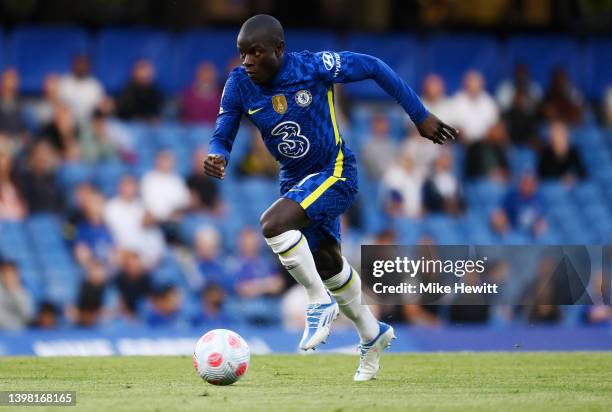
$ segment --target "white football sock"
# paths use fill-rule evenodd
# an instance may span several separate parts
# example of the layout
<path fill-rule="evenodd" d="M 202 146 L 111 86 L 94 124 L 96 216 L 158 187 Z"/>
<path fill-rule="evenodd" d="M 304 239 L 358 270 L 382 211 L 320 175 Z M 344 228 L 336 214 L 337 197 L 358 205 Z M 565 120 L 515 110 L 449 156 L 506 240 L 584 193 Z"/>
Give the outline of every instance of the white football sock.
<path fill-rule="evenodd" d="M 325 285 L 336 300 L 342 313 L 353 322 L 359 334 L 362 343 L 367 343 L 376 337 L 379 332 L 379 326 L 378 322 L 371 312 L 368 306 L 361 303 L 361 282 L 359 274 L 350 265 L 343 255 L 343 267 L 341 272 L 331 278 L 324 281 Z"/>
<path fill-rule="evenodd" d="M 294 279 L 306 289 L 309 304 L 323 304 L 330 303 L 331 300 L 317 271 L 312 253 L 309 247 L 306 239 L 300 231 L 296 230 L 291 230 L 271 238 L 266 238 L 266 242 L 278 256 L 283 266 L 287 269 Z"/>

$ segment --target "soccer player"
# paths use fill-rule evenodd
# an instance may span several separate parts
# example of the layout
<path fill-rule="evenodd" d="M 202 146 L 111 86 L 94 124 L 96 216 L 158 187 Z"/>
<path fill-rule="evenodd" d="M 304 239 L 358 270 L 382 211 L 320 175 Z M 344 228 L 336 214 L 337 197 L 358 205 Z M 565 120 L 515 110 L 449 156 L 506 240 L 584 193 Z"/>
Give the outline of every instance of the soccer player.
<path fill-rule="evenodd" d="M 306 290 L 309 304 L 306 309 L 306 326 L 300 345 L 303 350 L 313 349 L 328 338 L 331 324 L 341 310 L 354 324 L 360 337 L 360 364 L 354 377 L 357 382 L 373 379 L 378 371 L 381 354 L 395 337 L 392 326 L 377 321 L 367 306 L 361 304 L 361 282 L 358 274 L 341 254 L 340 243 L 339 217 L 349 207 L 357 192 L 357 172 L 354 155 L 347 146 L 338 128 L 334 105 L 333 84 L 372 79 L 401 105 L 415 123 L 422 136 L 438 144 L 454 139 L 458 132 L 427 111 L 414 91 L 388 66 L 376 57 L 350 52 L 285 52 L 284 33 L 279 21 L 270 15 L 257 15 L 247 20 L 242 26 L 236 40 L 242 65 L 231 72 L 225 84 L 215 130 L 210 143 L 208 158 L 203 162 L 206 175 L 223 179 L 242 114 L 246 115 L 260 130 L 266 146 L 280 164 L 280 197 L 261 216 L 261 229 L 266 241 L 288 271 Z"/>

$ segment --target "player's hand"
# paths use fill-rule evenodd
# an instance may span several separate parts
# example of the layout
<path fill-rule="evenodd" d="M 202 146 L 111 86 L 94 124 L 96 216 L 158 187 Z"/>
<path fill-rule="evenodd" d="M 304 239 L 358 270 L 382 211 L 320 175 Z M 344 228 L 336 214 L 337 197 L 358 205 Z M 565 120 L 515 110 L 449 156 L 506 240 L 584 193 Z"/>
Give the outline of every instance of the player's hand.
<path fill-rule="evenodd" d="M 458 135 L 458 131 L 454 128 L 446 124 L 434 115 L 430 113 L 421 123 L 416 126 L 421 136 L 428 139 L 437 144 L 443 144 L 450 140 L 455 140 Z"/>
<path fill-rule="evenodd" d="M 203 165 L 205 174 L 212 177 L 220 179 L 224 179 L 226 162 L 225 158 L 221 155 L 214 155 L 210 154 L 205 160 Z"/>

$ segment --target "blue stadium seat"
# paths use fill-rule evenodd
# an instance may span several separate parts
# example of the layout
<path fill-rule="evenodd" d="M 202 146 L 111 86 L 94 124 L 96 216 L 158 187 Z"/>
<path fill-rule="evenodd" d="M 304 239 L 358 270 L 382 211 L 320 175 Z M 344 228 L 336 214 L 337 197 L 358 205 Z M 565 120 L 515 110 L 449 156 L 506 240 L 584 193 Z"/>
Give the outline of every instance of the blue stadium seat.
<path fill-rule="evenodd" d="M 163 123 L 154 128 L 151 129 L 151 134 L 155 139 L 159 148 L 166 148 L 173 149 L 179 147 L 186 147 L 188 144 L 186 129 L 182 125 L 172 122 L 170 123 Z"/>
<path fill-rule="evenodd" d="M 171 284 L 175 285 L 183 290 L 188 290 L 189 286 L 182 272 L 182 270 L 178 262 L 171 252 L 168 252 L 157 267 L 153 271 L 151 274 L 153 283 L 157 285 Z"/>
<path fill-rule="evenodd" d="M 219 79 L 223 80 L 229 64 L 231 60 L 238 57 L 236 41 L 237 29 L 229 29 L 227 30 L 196 30 L 187 32 L 178 37 L 176 45 L 177 51 L 176 67 L 175 68 L 178 80 L 177 85 L 179 91 L 190 84 L 194 76 L 198 64 L 204 61 L 212 62 L 216 66 L 219 73 Z"/>
<path fill-rule="evenodd" d="M 397 243 L 407 245 L 415 245 L 419 243 L 419 241 L 424 233 L 422 222 L 416 219 L 402 218 L 395 221 L 393 225 L 389 225 L 389 227 L 395 230 L 397 237 Z M 426 234 L 430 235 L 429 233 Z"/>
<path fill-rule="evenodd" d="M 443 77 L 447 86 L 447 91 L 450 95 L 461 88 L 462 79 L 466 71 L 472 69 L 480 71 L 486 79 L 487 87 L 492 90 L 499 79 L 498 75 L 499 65 L 501 55 L 497 41 L 491 36 L 467 35 L 439 35 L 431 38 L 426 44 L 425 62 L 422 66 L 421 77 L 430 72 L 437 73 Z"/>
<path fill-rule="evenodd" d="M 187 128 L 187 139 L 192 150 L 195 150 L 199 147 L 203 147 L 207 146 L 214 130 L 212 125 L 197 125 Z"/>
<path fill-rule="evenodd" d="M 553 181 L 541 183 L 539 187 L 539 193 L 543 200 L 546 205 L 553 207 L 562 204 L 567 204 L 567 199 L 569 195 L 568 189 L 559 182 Z"/>
<path fill-rule="evenodd" d="M 203 214 L 187 214 L 182 219 L 179 224 L 179 233 L 182 240 L 190 244 L 193 244 L 197 231 L 201 228 L 207 226 L 216 226 L 215 222 L 210 216 Z"/>
<path fill-rule="evenodd" d="M 581 58 L 576 40 L 570 37 L 562 36 L 546 36 L 540 35 L 536 36 L 524 35 L 511 37 L 507 45 L 507 60 L 504 66 L 505 70 L 504 76 L 510 79 L 513 70 L 517 63 L 523 63 L 528 65 L 532 78 L 544 88 L 548 87 L 550 71 L 558 66 L 564 67 L 570 77 L 580 86 L 583 84 L 581 76 L 580 66 Z"/>
<path fill-rule="evenodd" d="M 144 58 L 151 60 L 156 70 L 156 77 L 162 90 L 173 93 L 176 89 L 176 78 L 173 66 L 176 62 L 173 45 L 169 35 L 163 31 L 140 28 L 124 28 L 122 29 L 108 29 L 101 32 L 98 37 L 95 50 L 96 62 L 96 72 L 109 92 L 115 93 L 121 90 L 129 79 L 133 64 L 138 60 Z"/>
<path fill-rule="evenodd" d="M 418 59 L 414 57 L 419 55 L 420 49 L 417 42 L 413 37 L 406 35 L 373 35 L 357 34 L 351 36 L 347 45 L 347 49 L 354 52 L 363 53 L 373 55 L 379 58 L 385 62 L 391 67 L 412 87 L 419 91 L 417 83 L 418 78 L 417 67 L 416 67 Z M 346 86 L 347 93 L 353 97 L 358 98 L 370 99 L 389 100 L 390 98 L 372 79 L 367 81 L 348 84 Z"/>
<path fill-rule="evenodd" d="M 75 56 L 79 54 L 87 53 L 90 41 L 84 29 L 74 27 L 28 26 L 24 26 L 16 28 L 12 35 L 8 50 L 8 63 L 16 66 L 21 75 L 21 91 L 27 93 L 40 93 L 44 77 L 49 72 L 63 73 L 68 71 Z"/>
<path fill-rule="evenodd" d="M 332 32 L 320 30 L 309 30 L 289 29 L 285 31 L 285 39 L 287 52 L 288 51 L 300 52 L 306 50 L 313 52 L 326 51 L 340 51 L 339 45 L 337 44 L 336 39 Z"/>
<path fill-rule="evenodd" d="M 585 61 L 586 67 L 585 72 L 586 83 L 585 85 L 588 96 L 593 99 L 599 101 L 608 87 L 612 85 L 612 72 L 610 69 L 610 63 L 612 60 L 612 40 L 603 38 L 590 40 L 587 45 L 585 51 Z"/>
<path fill-rule="evenodd" d="M 519 176 L 525 172 L 530 171 L 536 170 L 537 158 L 535 151 L 531 149 L 526 147 L 521 147 L 513 146 L 507 151 L 511 170 L 513 176 Z"/>
<path fill-rule="evenodd" d="M 6 45 L 6 41 L 5 37 L 3 33 L 0 33 L 0 70 L 4 69 L 6 62 L 6 56 L 7 50 Z"/>
<path fill-rule="evenodd" d="M 97 164 L 94 171 L 94 184 L 103 192 L 105 196 L 110 197 L 114 196 L 117 192 L 118 184 L 122 176 L 129 174 L 129 169 L 123 162 L 115 160 L 108 161 L 104 161 Z"/>
<path fill-rule="evenodd" d="M 441 214 L 434 214 L 426 217 L 423 222 L 421 228 L 422 233 L 428 234 L 432 237 L 436 244 L 449 245 L 456 245 L 464 243 L 464 241 L 460 233 L 460 222 L 450 216 Z"/>
<path fill-rule="evenodd" d="M 62 188 L 67 191 L 70 191 L 78 185 L 82 183 L 91 181 L 94 175 L 93 170 L 89 165 L 81 163 L 65 163 L 58 169 L 57 178 Z"/>

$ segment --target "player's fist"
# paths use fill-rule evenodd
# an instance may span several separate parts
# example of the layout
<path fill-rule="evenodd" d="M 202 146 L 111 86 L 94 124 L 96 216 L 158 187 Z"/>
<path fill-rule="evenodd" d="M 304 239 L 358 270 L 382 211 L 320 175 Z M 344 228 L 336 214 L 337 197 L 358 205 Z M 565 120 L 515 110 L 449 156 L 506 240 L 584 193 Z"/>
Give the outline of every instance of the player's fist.
<path fill-rule="evenodd" d="M 209 154 L 205 160 L 203 165 L 205 174 L 212 177 L 220 179 L 224 179 L 226 162 L 225 158 L 221 155 Z"/>
<path fill-rule="evenodd" d="M 416 126 L 421 136 L 426 138 L 437 144 L 442 144 L 450 140 L 455 140 L 458 135 L 458 131 L 454 128 L 446 124 L 434 115 L 430 113 L 421 123 Z"/>

